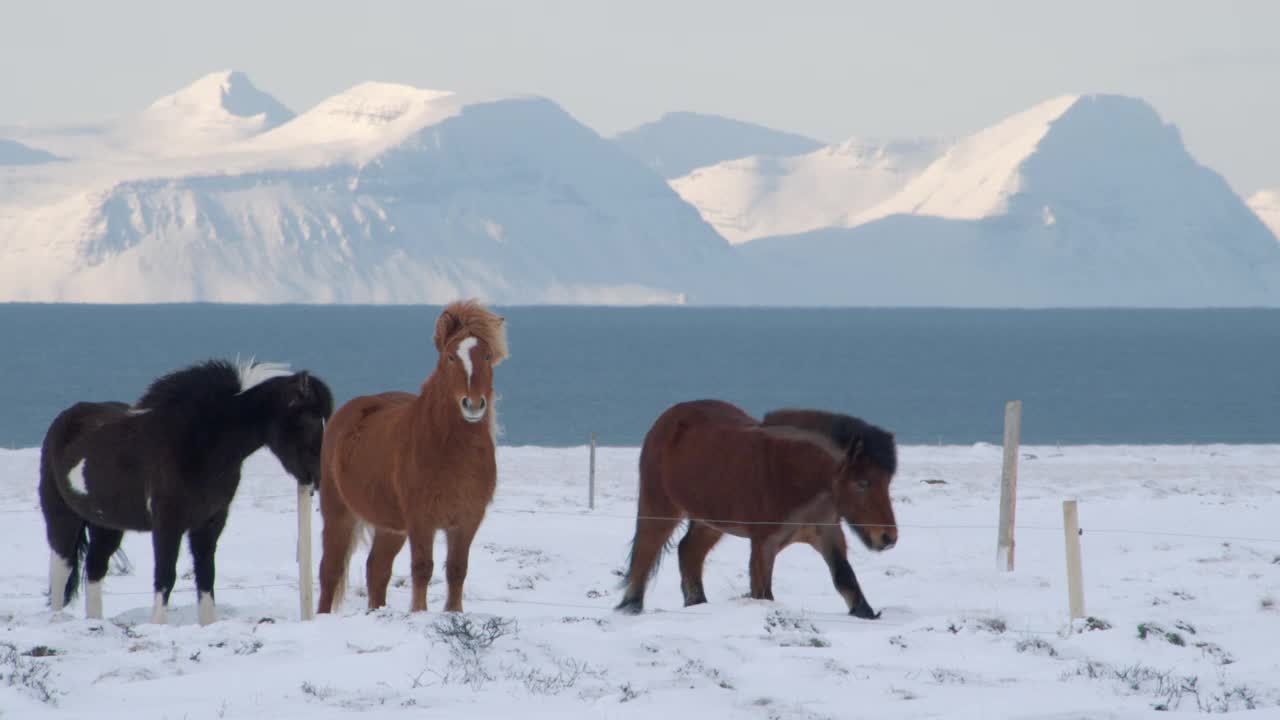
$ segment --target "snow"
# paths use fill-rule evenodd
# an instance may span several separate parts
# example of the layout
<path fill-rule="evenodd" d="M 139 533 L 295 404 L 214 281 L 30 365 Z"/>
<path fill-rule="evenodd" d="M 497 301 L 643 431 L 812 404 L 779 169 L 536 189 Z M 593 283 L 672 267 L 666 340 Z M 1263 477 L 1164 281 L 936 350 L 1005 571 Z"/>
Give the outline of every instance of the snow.
<path fill-rule="evenodd" d="M 1272 232 L 1280 243 L 1280 190 L 1258 191 L 1248 199 L 1248 206 L 1256 213 L 1258 217 Z"/>
<path fill-rule="evenodd" d="M 38 450 L 0 451 L 0 539 L 8 550 L 0 596 L 0 708 L 22 718 L 341 718 L 361 714 L 478 718 L 596 716 L 604 717 L 913 718 L 1157 718 L 1161 702 L 1182 713 L 1280 706 L 1280 539 L 1273 519 L 1280 513 L 1279 446 L 1114 446 L 1022 447 L 1014 573 L 994 570 L 1000 447 L 904 446 L 893 492 L 901 539 L 894 550 L 872 555 L 851 539 L 851 563 L 881 620 L 865 621 L 847 617 L 820 558 L 805 546 L 787 550 L 776 563 L 775 602 L 748 600 L 746 542 L 726 537 L 707 560 L 708 604 L 683 609 L 674 556 L 662 564 L 640 617 L 617 615 L 618 577 L 634 527 L 637 448 L 599 448 L 596 510 L 586 511 L 587 448 L 500 447 L 498 495 L 473 545 L 465 596 L 466 620 L 496 636 L 489 647 L 450 649 L 444 599 L 442 539 L 426 614 L 408 615 L 408 551 L 398 556 L 387 609 L 365 613 L 358 570 L 342 614 L 298 621 L 293 483 L 266 451 L 250 457 L 218 554 L 218 622 L 201 628 L 189 559 L 183 555 L 167 625 L 149 625 L 152 562 L 148 535 L 128 533 L 124 545 L 132 570 L 117 567 L 102 586 L 105 621 L 84 620 L 84 599 L 55 614 L 46 607 L 47 551 L 36 493 Z M 1066 498 L 1079 500 L 1086 613 L 1107 623 L 1067 624 L 1061 501 Z M 322 521 L 312 524 L 317 557 Z"/>
<path fill-rule="evenodd" d="M 712 274 L 705 267 L 732 265 L 728 245 L 662 181 L 551 102 L 540 98 L 465 99 L 454 93 L 383 83 L 362 83 L 273 128 L 272 102 L 238 73 L 217 73 L 155 103 L 140 115 L 101 131 L 75 132 L 67 167 L 0 177 L 0 234 L 0 301 L 71 302 L 176 302 L 441 303 L 471 295 L 492 303 L 678 303 Z M 162 126 L 206 131 L 165 155 L 146 129 Z"/>
<path fill-rule="evenodd" d="M 496 304 L 629 304 L 1076 307 L 1280 306 L 1280 244 L 1222 178 L 1189 156 L 1174 128 L 1141 99 L 1107 95 L 1066 96 L 1046 102 L 954 143 L 852 140 L 836 147 L 725 118 L 678 113 L 608 141 L 547 99 L 524 96 L 486 97 L 372 81 L 351 87 L 296 116 L 236 71 L 219 71 L 124 117 L 80 126 L 0 128 L 0 137 L 58 160 L 0 167 L 0 302 L 444 303 L 468 295 Z M 662 173 L 689 163 L 670 184 L 645 164 L 660 161 Z M 1273 202 L 1262 194 L 1253 205 L 1265 219 Z"/>
<path fill-rule="evenodd" d="M 874 141 L 853 139 L 806 154 L 788 157 L 759 155 L 695 169 L 689 174 L 671 181 L 672 187 L 730 242 L 738 245 L 760 237 L 795 234 L 819 228 L 844 226 L 850 218 L 892 196 L 942 153 L 946 143 L 932 140 Z"/>
<path fill-rule="evenodd" d="M 961 140 L 891 198 L 837 226 L 794 235 L 756 239 L 741 248 L 761 272 L 769 272 L 774 294 L 785 304 L 1001 307 L 1183 307 L 1280 305 L 1280 245 L 1218 174 L 1194 161 L 1175 130 L 1150 105 L 1133 97 L 1094 95 L 1052 100 Z"/>
<path fill-rule="evenodd" d="M 852 213 L 847 225 L 852 226 L 894 214 L 910 214 L 962 219 L 974 219 L 1006 213 L 1008 198 L 1022 188 L 1022 165 L 1050 130 L 1050 126 L 1081 99 L 1076 96 L 1062 96 L 1042 103 L 1014 115 L 959 142 L 891 198 L 875 207 Z"/>
<path fill-rule="evenodd" d="M 262 136 L 244 149 L 249 152 L 285 149 L 294 151 L 312 146 L 334 146 L 352 153 L 354 157 L 367 160 L 379 152 L 406 140 L 412 134 L 458 114 L 464 103 L 452 92 L 423 89 L 393 83 L 365 82 L 325 100 L 293 121 Z M 325 160 L 351 159 L 330 155 Z"/>

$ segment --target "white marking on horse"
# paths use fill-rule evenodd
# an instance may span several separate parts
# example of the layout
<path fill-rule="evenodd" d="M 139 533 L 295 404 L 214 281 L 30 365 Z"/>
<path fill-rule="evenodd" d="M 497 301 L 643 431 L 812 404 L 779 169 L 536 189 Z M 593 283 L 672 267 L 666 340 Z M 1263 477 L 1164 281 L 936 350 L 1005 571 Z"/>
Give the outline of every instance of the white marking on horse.
<path fill-rule="evenodd" d="M 154 624 L 167 624 L 167 608 L 164 599 L 164 595 L 161 591 L 154 594 L 153 609 L 150 621 Z"/>
<path fill-rule="evenodd" d="M 89 495 L 84 473 L 86 459 L 82 459 L 68 472 L 68 482 L 72 490 L 81 495 Z"/>
<path fill-rule="evenodd" d="M 200 625 L 208 625 L 216 621 L 216 611 L 212 593 L 206 592 L 198 592 L 198 620 Z"/>
<path fill-rule="evenodd" d="M 102 583 L 90 581 L 87 585 L 85 598 L 86 604 L 86 619 L 103 619 L 103 600 Z"/>
<path fill-rule="evenodd" d="M 474 337 L 468 337 L 459 342 L 457 354 L 463 365 L 467 377 L 468 389 L 470 386 L 473 370 L 473 362 L 471 356 L 471 352 L 478 343 L 478 339 Z"/>
<path fill-rule="evenodd" d="M 71 573 L 71 564 L 56 552 L 51 550 L 50 555 L 49 573 L 50 579 L 50 600 L 52 610 L 56 612 L 62 610 L 65 605 L 65 593 L 66 585 Z"/>
<path fill-rule="evenodd" d="M 287 363 L 264 362 L 255 364 L 252 357 L 246 362 L 237 364 L 237 373 L 242 393 L 270 379 L 287 376 L 292 374 Z"/>

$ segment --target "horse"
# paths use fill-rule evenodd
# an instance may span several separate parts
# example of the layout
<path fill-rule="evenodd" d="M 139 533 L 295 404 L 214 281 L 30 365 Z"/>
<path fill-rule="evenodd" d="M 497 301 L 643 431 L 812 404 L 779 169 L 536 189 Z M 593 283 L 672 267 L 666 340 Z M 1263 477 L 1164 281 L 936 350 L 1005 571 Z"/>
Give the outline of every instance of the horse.
<path fill-rule="evenodd" d="M 688 529 L 677 547 L 685 607 L 707 602 L 701 577 L 706 556 L 725 533 L 750 539 L 750 598 L 773 600 L 772 575 L 776 554 L 791 543 L 806 542 L 823 556 L 850 615 L 871 620 L 879 617 L 867 601 L 847 559 L 847 546 L 839 522 L 842 518 L 869 549 L 882 552 L 895 546 L 898 536 L 889 490 L 897 465 L 894 436 L 881 428 L 857 420 L 847 440 L 837 445 L 830 434 L 782 424 L 764 425 L 733 404 L 711 399 L 679 403 L 662 412 L 645 436 L 639 463 L 639 487 L 636 527 L 624 582 L 626 590 L 616 610 L 632 614 L 642 612 L 645 588 L 678 525 L 687 520 Z"/>
<path fill-rule="evenodd" d="M 384 607 L 394 559 L 407 540 L 410 546 L 412 585 L 411 612 L 427 610 L 427 587 L 433 572 L 433 540 L 438 529 L 446 532 L 448 595 L 445 610 L 461 612 L 463 587 L 471 544 L 496 491 L 496 417 L 494 409 L 493 368 L 509 355 L 505 320 L 471 299 L 448 304 L 437 318 L 433 340 L 438 355 L 436 366 L 416 394 L 394 391 L 355 397 L 338 409 L 325 432 L 321 453 L 320 502 L 324 529 L 317 613 L 331 613 L 340 607 L 345 591 L 347 569 L 359 535 L 369 526 L 374 534 L 365 566 L 368 608 Z"/>
<path fill-rule="evenodd" d="M 285 364 L 208 360 L 155 379 L 134 405 L 116 401 L 76 403 L 60 412 L 49 426 L 41 447 L 39 495 L 50 549 L 50 605 L 60 612 L 77 594 L 82 560 L 88 582 L 85 597 L 87 618 L 102 619 L 102 583 L 112 555 L 118 551 L 125 531 L 151 532 L 154 557 L 154 600 L 151 623 L 166 624 L 169 598 L 174 586 L 181 539 L 185 533 L 193 560 L 200 625 L 215 622 L 214 586 L 216 545 L 226 523 L 244 460 L 265 444 L 299 485 L 314 485 L 319 473 L 319 454 L 324 424 L 334 408 L 330 389 L 307 371 L 291 373 Z"/>

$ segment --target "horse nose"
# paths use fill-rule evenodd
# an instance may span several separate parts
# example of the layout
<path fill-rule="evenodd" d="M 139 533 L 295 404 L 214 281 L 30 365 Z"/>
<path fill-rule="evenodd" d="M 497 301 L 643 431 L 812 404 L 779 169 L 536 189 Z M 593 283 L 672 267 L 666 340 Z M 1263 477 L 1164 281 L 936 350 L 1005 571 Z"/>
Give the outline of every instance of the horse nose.
<path fill-rule="evenodd" d="M 469 397 L 464 395 L 461 399 L 461 404 L 464 409 L 469 410 L 471 409 L 471 402 Z"/>
<path fill-rule="evenodd" d="M 891 531 L 887 530 L 882 533 L 880 538 L 881 542 L 881 549 L 886 550 L 890 549 L 896 545 L 897 536 L 896 531 Z"/>

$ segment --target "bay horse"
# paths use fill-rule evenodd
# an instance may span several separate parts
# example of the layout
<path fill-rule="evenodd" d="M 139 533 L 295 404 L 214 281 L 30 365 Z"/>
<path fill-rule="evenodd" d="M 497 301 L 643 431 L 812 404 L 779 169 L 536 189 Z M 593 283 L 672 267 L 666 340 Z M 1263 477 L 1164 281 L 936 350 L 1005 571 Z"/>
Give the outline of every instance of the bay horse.
<path fill-rule="evenodd" d="M 50 604 L 59 612 L 78 592 L 82 559 L 88 582 L 85 597 L 87 618 L 102 619 L 102 581 L 126 531 L 151 532 L 154 557 L 154 601 L 151 623 L 165 624 L 170 593 L 174 589 L 181 538 L 186 533 L 194 564 L 199 623 L 205 625 L 215 622 L 214 587 L 216 546 L 238 487 L 243 460 L 265 445 L 300 485 L 315 484 L 319 473 L 319 455 L 324 423 L 334 408 L 330 389 L 307 371 L 291 373 L 284 364 L 209 360 L 153 380 L 138 402 L 79 402 L 62 411 L 51 423 L 41 446 L 39 495 L 50 549 Z"/>
<path fill-rule="evenodd" d="M 806 542 L 822 555 L 851 615 L 868 619 L 880 617 L 868 603 L 847 560 L 847 546 L 840 523 L 842 518 L 870 550 L 890 550 L 899 538 L 888 488 L 898 465 L 893 434 L 862 421 L 833 423 L 849 434 L 832 433 L 832 422 L 823 427 L 817 416 L 774 416 L 774 424 L 764 425 L 733 404 L 717 400 L 700 400 L 675 404 L 659 416 L 646 435 L 641 452 L 636 528 L 625 578 L 626 591 L 616 610 L 640 613 L 647 583 L 678 524 L 687 520 L 689 527 L 677 547 L 685 607 L 707 602 L 702 580 L 705 558 L 724 533 L 750 539 L 750 597 L 773 600 L 772 575 L 776 554 L 791 543 Z M 777 422 L 787 419 L 805 422 L 821 432 Z"/>
<path fill-rule="evenodd" d="M 362 529 L 370 525 L 374 533 L 366 564 L 368 608 L 384 607 L 394 559 L 407 540 L 410 546 L 412 586 L 411 612 L 427 610 L 427 587 L 433 572 L 433 540 L 438 529 L 446 532 L 448 594 L 445 611 L 460 611 L 470 546 L 496 490 L 496 464 L 493 368 L 509 355 L 504 319 L 474 301 L 457 301 L 446 306 L 437 318 L 433 340 L 438 356 L 435 368 L 416 394 L 395 391 L 356 397 L 338 409 L 326 431 L 322 447 L 320 494 L 323 534 L 318 613 L 330 613 L 342 605 L 349 562 Z"/>

